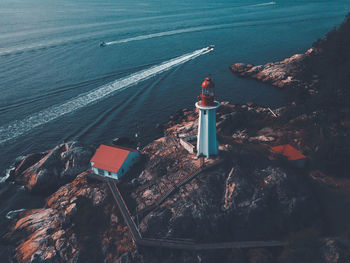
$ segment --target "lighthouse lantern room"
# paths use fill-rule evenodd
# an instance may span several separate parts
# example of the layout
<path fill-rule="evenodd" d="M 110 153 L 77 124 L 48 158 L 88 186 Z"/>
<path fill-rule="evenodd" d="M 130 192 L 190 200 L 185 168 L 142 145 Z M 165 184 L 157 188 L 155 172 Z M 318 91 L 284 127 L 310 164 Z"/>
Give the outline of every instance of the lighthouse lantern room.
<path fill-rule="evenodd" d="M 197 139 L 197 156 L 199 157 L 204 156 L 208 158 L 213 155 L 218 155 L 218 143 L 216 135 L 216 110 L 220 105 L 219 101 L 215 101 L 214 84 L 210 77 L 207 77 L 202 84 L 202 91 L 200 95 L 196 104 L 196 108 L 198 108 L 199 112 L 198 132 Z"/>

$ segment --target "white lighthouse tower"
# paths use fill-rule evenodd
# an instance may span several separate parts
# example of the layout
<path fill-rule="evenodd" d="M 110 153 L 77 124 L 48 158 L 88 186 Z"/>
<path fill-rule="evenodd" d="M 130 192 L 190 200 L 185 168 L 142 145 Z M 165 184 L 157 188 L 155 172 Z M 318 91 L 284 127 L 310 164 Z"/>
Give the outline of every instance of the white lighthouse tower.
<path fill-rule="evenodd" d="M 214 100 L 215 98 L 215 94 L 213 88 L 214 84 L 211 78 L 207 77 L 202 84 L 202 92 L 198 98 L 198 102 L 195 104 L 199 111 L 198 135 L 197 136 L 197 157 L 206 156 L 204 157 L 210 158 L 211 155 L 218 155 L 218 143 L 216 135 L 216 109 L 220 106 L 219 102 Z"/>

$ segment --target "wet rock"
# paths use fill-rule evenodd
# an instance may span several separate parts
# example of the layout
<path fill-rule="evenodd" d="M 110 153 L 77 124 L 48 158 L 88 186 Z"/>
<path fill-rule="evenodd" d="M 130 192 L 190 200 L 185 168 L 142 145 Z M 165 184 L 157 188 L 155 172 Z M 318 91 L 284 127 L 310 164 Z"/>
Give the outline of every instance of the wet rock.
<path fill-rule="evenodd" d="M 320 248 L 321 256 L 323 260 L 323 262 L 332 263 L 340 263 L 342 262 L 350 256 L 350 241 L 342 238 L 326 238 L 322 243 Z"/>
<path fill-rule="evenodd" d="M 273 258 L 271 253 L 267 250 L 266 249 L 262 249 L 256 248 L 258 249 L 250 249 L 247 254 L 248 260 L 249 263 L 268 263 L 272 262 Z"/>
<path fill-rule="evenodd" d="M 274 233 L 282 233 L 287 230 L 298 229 L 301 222 L 307 222 L 318 212 L 317 207 L 317 201 L 309 194 L 307 186 L 300 187 L 297 176 L 293 172 L 277 167 L 270 166 L 262 169 L 256 169 L 252 171 L 245 171 L 238 167 L 235 168 L 226 179 L 225 187 L 225 191 L 222 208 L 234 224 L 228 226 L 235 236 L 247 237 L 247 233 L 254 233 L 255 238 L 266 236 L 270 236 Z M 243 234 L 241 229 L 245 229 Z M 310 210 L 309 207 L 315 208 Z"/>
<path fill-rule="evenodd" d="M 255 142 L 253 141 L 262 142 L 271 142 L 275 140 L 275 138 L 271 136 L 260 135 L 260 136 L 251 137 L 250 136 L 249 141 Z"/>
<path fill-rule="evenodd" d="M 86 246 L 79 230 L 82 226 L 78 224 L 86 225 L 86 220 L 94 222 L 96 218 L 107 218 L 111 215 L 98 214 L 99 207 L 106 205 L 107 191 L 104 185 L 97 183 L 88 183 L 86 178 L 87 172 L 81 174 L 72 182 L 62 187 L 55 193 L 49 197 L 45 208 L 28 210 L 21 213 L 21 217 L 16 221 L 8 236 L 11 242 L 18 244 L 14 255 L 19 262 L 77 262 Z M 94 217 L 89 216 L 85 219 L 85 215 L 89 211 L 95 211 Z M 89 232 L 84 233 L 85 236 L 94 235 L 95 231 L 91 228 Z M 100 222 L 94 226 L 97 230 L 105 225 Z M 84 220 L 78 219 L 82 216 L 84 216 Z"/>
<path fill-rule="evenodd" d="M 311 83 L 306 83 L 297 78 L 297 75 L 303 67 L 305 59 L 308 58 L 313 51 L 313 49 L 311 49 L 302 54 L 297 54 L 280 62 L 270 63 L 263 65 L 254 66 L 250 64 L 238 63 L 233 64 L 230 68 L 232 72 L 236 73 L 243 77 L 251 77 L 257 79 L 261 81 L 270 83 L 275 86 L 280 87 L 313 86 L 309 84 Z M 312 81 L 317 84 L 318 79 Z"/>
<path fill-rule="evenodd" d="M 14 174 L 11 179 L 21 184 L 24 184 L 28 190 L 35 192 L 50 192 L 56 189 L 60 186 L 72 180 L 80 173 L 89 168 L 89 161 L 93 153 L 93 149 L 76 142 L 69 143 L 61 144 L 48 152 L 36 154 L 30 154 L 24 157 L 22 161 L 16 166 Z"/>

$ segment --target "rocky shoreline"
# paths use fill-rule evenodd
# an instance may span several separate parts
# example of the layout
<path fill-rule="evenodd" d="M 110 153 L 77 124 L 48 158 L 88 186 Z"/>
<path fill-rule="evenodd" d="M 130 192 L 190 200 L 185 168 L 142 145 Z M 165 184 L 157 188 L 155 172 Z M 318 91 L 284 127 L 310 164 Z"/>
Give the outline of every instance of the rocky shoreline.
<path fill-rule="evenodd" d="M 319 59 L 326 60 L 327 44 L 332 38 L 328 36 L 330 40 L 318 41 L 317 45 L 304 54 L 293 56 L 283 61 L 259 66 L 237 63 L 230 67 L 232 71 L 244 77 L 251 77 L 276 86 L 295 90 L 295 102 L 279 109 L 274 110 L 251 103 L 233 105 L 227 102 L 222 102 L 217 113 L 217 129 L 222 163 L 214 169 L 205 170 L 179 187 L 161 202 L 157 202 L 171 188 L 199 169 L 198 160 L 181 146 L 179 139 L 197 133 L 198 115 L 192 108 L 178 111 L 164 126 L 165 135 L 141 149 L 143 159 L 118 185 L 130 212 L 137 222 L 142 236 L 150 238 L 166 238 L 188 240 L 199 242 L 221 242 L 251 240 L 285 240 L 289 244 L 282 248 L 261 248 L 195 252 L 151 249 L 136 246 L 106 184 L 92 178 L 89 166 L 89 160 L 95 149 L 76 142 L 62 144 L 46 152 L 29 155 L 15 160 L 7 181 L 24 187 L 31 196 L 40 192 L 46 195 L 44 207 L 15 212 L 10 216 L 11 224 L 0 244 L 12 245 L 11 260 L 17 262 L 204 262 L 239 262 L 243 263 L 296 262 L 316 262 L 347 263 L 350 257 L 350 212 L 350 179 L 347 172 L 349 155 L 347 141 L 350 131 L 349 104 L 339 104 L 335 107 L 322 102 L 331 98 L 324 95 L 327 90 L 324 77 L 317 69 L 310 70 L 310 65 Z M 271 147 L 283 144 L 291 144 L 309 158 L 304 168 L 296 167 L 283 157 L 271 151 Z M 347 94 L 339 88 L 332 91 L 335 99 L 342 98 Z M 335 34 L 343 34 L 344 25 Z"/>
<path fill-rule="evenodd" d="M 348 242 L 346 238 L 326 239 L 317 244 L 319 237 L 327 235 L 327 219 L 323 214 L 324 204 L 319 201 L 319 189 L 328 185 L 320 180 L 324 175 L 309 176 L 306 170 L 295 168 L 269 151 L 269 147 L 292 139 L 303 147 L 302 132 L 296 133 L 292 125 L 281 125 L 280 121 L 288 112 L 287 108 L 278 109 L 276 118 L 268 109 L 251 103 L 240 105 L 222 103 L 217 116 L 221 155 L 225 160 L 220 166 L 202 173 L 181 187 L 174 194 L 139 218 L 139 225 L 142 236 L 157 238 L 190 239 L 202 242 L 246 240 L 289 239 L 292 233 L 298 233 L 291 245 L 277 251 L 273 249 L 251 249 L 215 252 L 205 252 L 165 251 L 160 254 L 154 249 L 136 247 L 106 185 L 102 182 L 91 179 L 88 167 L 91 149 L 78 143 L 71 143 L 60 145 L 45 153 L 27 156 L 16 162 L 14 171 L 9 179 L 19 184 L 24 184 L 32 193 L 52 176 L 70 174 L 68 178 L 60 176 L 62 183 L 55 182 L 57 188 L 49 188 L 44 207 L 20 212 L 14 216 L 12 225 L 4 240 L 14 246 L 13 257 L 17 262 L 163 262 L 167 260 L 173 262 L 195 261 L 210 262 L 218 258 L 223 262 L 234 260 L 241 262 L 271 262 L 300 256 L 293 246 L 299 246 L 304 242 L 315 250 L 317 256 L 324 259 L 335 253 L 339 259 L 345 256 Z M 166 136 L 151 143 L 142 150 L 144 163 L 134 169 L 126 180 L 120 183 L 120 189 L 133 215 L 152 205 L 172 184 L 199 168 L 197 162 L 179 143 L 174 135 L 185 136 L 195 133 L 197 126 L 197 113 L 193 110 L 181 110 L 164 125 Z M 27 180 L 36 175 L 41 175 L 40 180 Z M 51 158 L 54 165 L 45 165 Z M 48 168 L 48 172 L 41 171 Z"/>
<path fill-rule="evenodd" d="M 236 63 L 231 66 L 230 69 L 233 73 L 237 73 L 240 77 L 248 77 L 253 78 L 280 88 L 299 88 L 301 87 L 309 90 L 310 94 L 316 91 L 314 89 L 319 81 L 318 75 L 314 75 L 312 81 L 307 81 L 307 80 L 298 78 L 300 71 L 304 70 L 304 66 L 305 60 L 314 55 L 318 52 L 315 48 L 311 48 L 303 54 L 297 54 L 283 60 L 279 62 L 271 62 L 264 65 L 256 65 L 240 63 Z"/>

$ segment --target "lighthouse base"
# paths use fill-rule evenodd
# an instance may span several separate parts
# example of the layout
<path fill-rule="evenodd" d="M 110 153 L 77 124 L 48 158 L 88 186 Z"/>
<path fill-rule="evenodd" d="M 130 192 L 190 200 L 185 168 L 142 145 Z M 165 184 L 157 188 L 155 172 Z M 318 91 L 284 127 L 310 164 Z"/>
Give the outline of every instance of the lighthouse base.
<path fill-rule="evenodd" d="M 212 156 L 218 154 L 218 148 L 219 144 L 217 140 L 216 133 L 216 110 L 220 104 L 216 101 L 214 106 L 203 106 L 199 104 L 201 103 L 196 103 L 196 106 L 199 110 L 199 121 L 198 125 L 197 146 L 197 157 L 203 156 L 209 159 Z"/>

